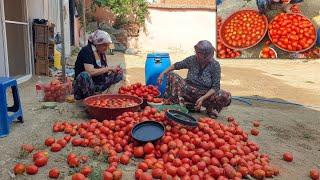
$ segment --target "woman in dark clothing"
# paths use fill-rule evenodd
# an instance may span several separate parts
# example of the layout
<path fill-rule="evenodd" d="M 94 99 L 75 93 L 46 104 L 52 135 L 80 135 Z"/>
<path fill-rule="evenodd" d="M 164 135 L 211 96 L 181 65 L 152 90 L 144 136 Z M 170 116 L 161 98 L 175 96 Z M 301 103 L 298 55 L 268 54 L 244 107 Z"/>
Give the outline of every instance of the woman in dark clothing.
<path fill-rule="evenodd" d="M 75 99 L 80 100 L 93 95 L 98 92 L 102 92 L 106 90 L 113 84 L 120 82 L 123 78 L 123 73 L 122 69 L 118 66 L 114 68 L 108 66 L 105 53 L 112 42 L 111 38 L 109 34 L 100 30 L 98 30 L 91 34 L 88 41 L 88 45 L 82 48 L 78 55 L 75 65 L 75 74 L 74 93 Z"/>
<path fill-rule="evenodd" d="M 170 67 L 161 74 L 158 79 L 158 83 L 161 84 L 164 75 L 168 75 L 168 79 L 166 89 L 164 96 L 170 104 L 175 104 L 188 102 L 194 104 L 196 110 L 200 110 L 202 106 L 206 107 L 207 114 L 212 118 L 216 118 L 223 107 L 229 106 L 231 102 L 231 95 L 230 93 L 220 89 L 221 71 L 219 62 L 213 59 L 214 53 L 214 48 L 209 41 L 201 41 L 194 47 L 196 55 L 191 56 L 182 61 L 176 63 Z M 172 70 L 188 69 L 187 79 L 184 79 L 176 74 L 171 72 Z"/>

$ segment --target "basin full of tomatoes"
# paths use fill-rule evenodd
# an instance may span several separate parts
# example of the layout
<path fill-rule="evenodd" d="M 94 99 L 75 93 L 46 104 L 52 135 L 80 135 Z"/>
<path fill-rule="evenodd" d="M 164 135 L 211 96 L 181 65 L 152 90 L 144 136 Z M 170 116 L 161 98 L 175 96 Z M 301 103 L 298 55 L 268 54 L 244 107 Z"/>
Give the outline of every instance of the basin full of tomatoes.
<path fill-rule="evenodd" d="M 262 58 L 274 59 L 277 58 L 277 54 L 275 50 L 272 48 L 268 46 L 265 46 L 261 51 L 259 57 Z"/>
<path fill-rule="evenodd" d="M 147 86 L 140 83 L 136 83 L 131 85 L 125 86 L 124 86 L 120 88 L 118 93 L 121 94 L 132 95 L 137 96 L 141 98 L 147 98 L 149 96 L 156 97 L 160 95 L 160 93 L 158 89 L 154 86 L 149 85 Z"/>
<path fill-rule="evenodd" d="M 105 98 L 107 99 L 99 99 L 91 101 L 89 105 L 102 108 L 110 108 L 110 109 L 125 108 L 135 106 L 139 105 L 138 104 L 135 100 L 131 99 L 119 98 L 109 99 Z"/>
<path fill-rule="evenodd" d="M 219 35 L 219 30 L 217 33 L 217 54 L 218 58 L 224 59 L 227 58 L 235 58 L 241 56 L 241 52 L 239 51 L 235 51 L 225 46 L 222 41 Z M 218 17 L 217 20 L 217 29 L 221 29 L 220 28 L 222 24 L 222 21 L 221 17 Z"/>
<path fill-rule="evenodd" d="M 72 84 L 70 80 L 66 80 L 68 81 L 65 83 L 60 82 L 62 81 L 57 80 L 53 80 L 53 81 L 47 84 L 42 84 L 41 87 L 43 88 L 44 94 L 44 101 L 47 102 L 61 102 L 65 101 L 66 97 L 70 94 L 72 88 Z"/>
<path fill-rule="evenodd" d="M 251 47 L 255 45 L 262 40 L 265 35 L 267 31 L 268 22 L 266 16 L 261 14 L 257 11 L 253 10 L 242 10 L 233 14 L 229 17 L 227 19 L 221 26 L 219 34 L 223 43 L 228 47 L 232 49 L 246 49 Z"/>
<path fill-rule="evenodd" d="M 314 26 L 310 20 L 304 16 L 300 14 L 288 13 L 281 13 L 275 17 L 269 25 L 269 37 L 273 44 L 274 44 L 281 49 L 288 52 L 302 52 L 307 50 L 315 44 L 316 40 L 316 30 Z"/>

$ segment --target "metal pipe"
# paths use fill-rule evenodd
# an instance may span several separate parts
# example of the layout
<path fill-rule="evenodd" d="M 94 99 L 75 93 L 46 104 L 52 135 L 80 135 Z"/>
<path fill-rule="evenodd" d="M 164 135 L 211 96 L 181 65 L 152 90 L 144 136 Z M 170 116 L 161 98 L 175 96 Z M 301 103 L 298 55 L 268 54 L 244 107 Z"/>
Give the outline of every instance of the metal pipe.
<path fill-rule="evenodd" d="M 86 5 L 85 0 L 82 0 L 82 7 L 83 21 L 83 36 L 84 40 L 83 41 L 85 47 L 86 41 Z"/>
<path fill-rule="evenodd" d="M 64 4 L 64 0 L 60 0 L 60 23 L 62 43 L 61 42 L 62 48 L 61 57 L 62 73 L 62 81 L 65 82 L 66 80 L 66 73 L 65 66 L 66 68 L 65 55 L 65 46 L 64 29 L 64 9 L 65 11 Z"/>

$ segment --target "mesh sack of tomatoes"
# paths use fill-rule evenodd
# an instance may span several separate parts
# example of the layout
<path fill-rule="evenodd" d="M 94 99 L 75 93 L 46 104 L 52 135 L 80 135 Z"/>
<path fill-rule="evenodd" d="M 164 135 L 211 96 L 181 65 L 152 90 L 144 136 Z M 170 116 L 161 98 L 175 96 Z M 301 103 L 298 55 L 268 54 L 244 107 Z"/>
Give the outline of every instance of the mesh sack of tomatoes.
<path fill-rule="evenodd" d="M 281 13 L 275 17 L 269 25 L 269 37 L 273 44 L 274 44 L 279 48 L 285 51 L 290 52 L 302 52 L 307 50 L 311 48 L 315 44 L 316 40 L 316 30 L 314 26 L 310 20 L 304 16 L 300 14 L 288 13 Z"/>
<path fill-rule="evenodd" d="M 232 49 L 237 50 L 241 50 L 250 48 L 254 46 L 260 42 L 263 38 L 267 32 L 268 21 L 265 15 L 261 14 L 255 10 L 242 10 L 233 14 L 227 18 L 221 26 L 219 34 L 224 45 Z"/>
<path fill-rule="evenodd" d="M 58 80 L 54 80 L 49 83 L 45 84 L 41 84 L 41 87 L 43 87 L 44 95 L 44 101 L 47 102 L 64 102 L 68 94 L 69 95 L 71 93 L 72 87 L 72 83 L 70 79 L 66 79 L 68 80 L 64 83 Z"/>
<path fill-rule="evenodd" d="M 225 58 L 235 58 L 241 56 L 241 52 L 239 51 L 235 51 L 227 47 L 223 44 L 221 39 L 219 35 L 219 30 L 217 33 L 217 54 L 218 58 L 224 59 Z M 221 29 L 220 28 L 222 24 L 222 20 L 221 17 L 218 17 L 217 20 L 217 29 Z"/>

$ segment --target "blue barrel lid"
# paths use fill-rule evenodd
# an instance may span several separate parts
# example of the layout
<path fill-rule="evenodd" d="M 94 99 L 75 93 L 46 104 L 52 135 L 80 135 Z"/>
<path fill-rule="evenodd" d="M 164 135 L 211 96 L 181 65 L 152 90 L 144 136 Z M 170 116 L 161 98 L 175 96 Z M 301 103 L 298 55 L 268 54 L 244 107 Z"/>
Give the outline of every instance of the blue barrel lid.
<path fill-rule="evenodd" d="M 148 53 L 147 56 L 147 58 L 160 57 L 169 57 L 169 53 Z"/>

